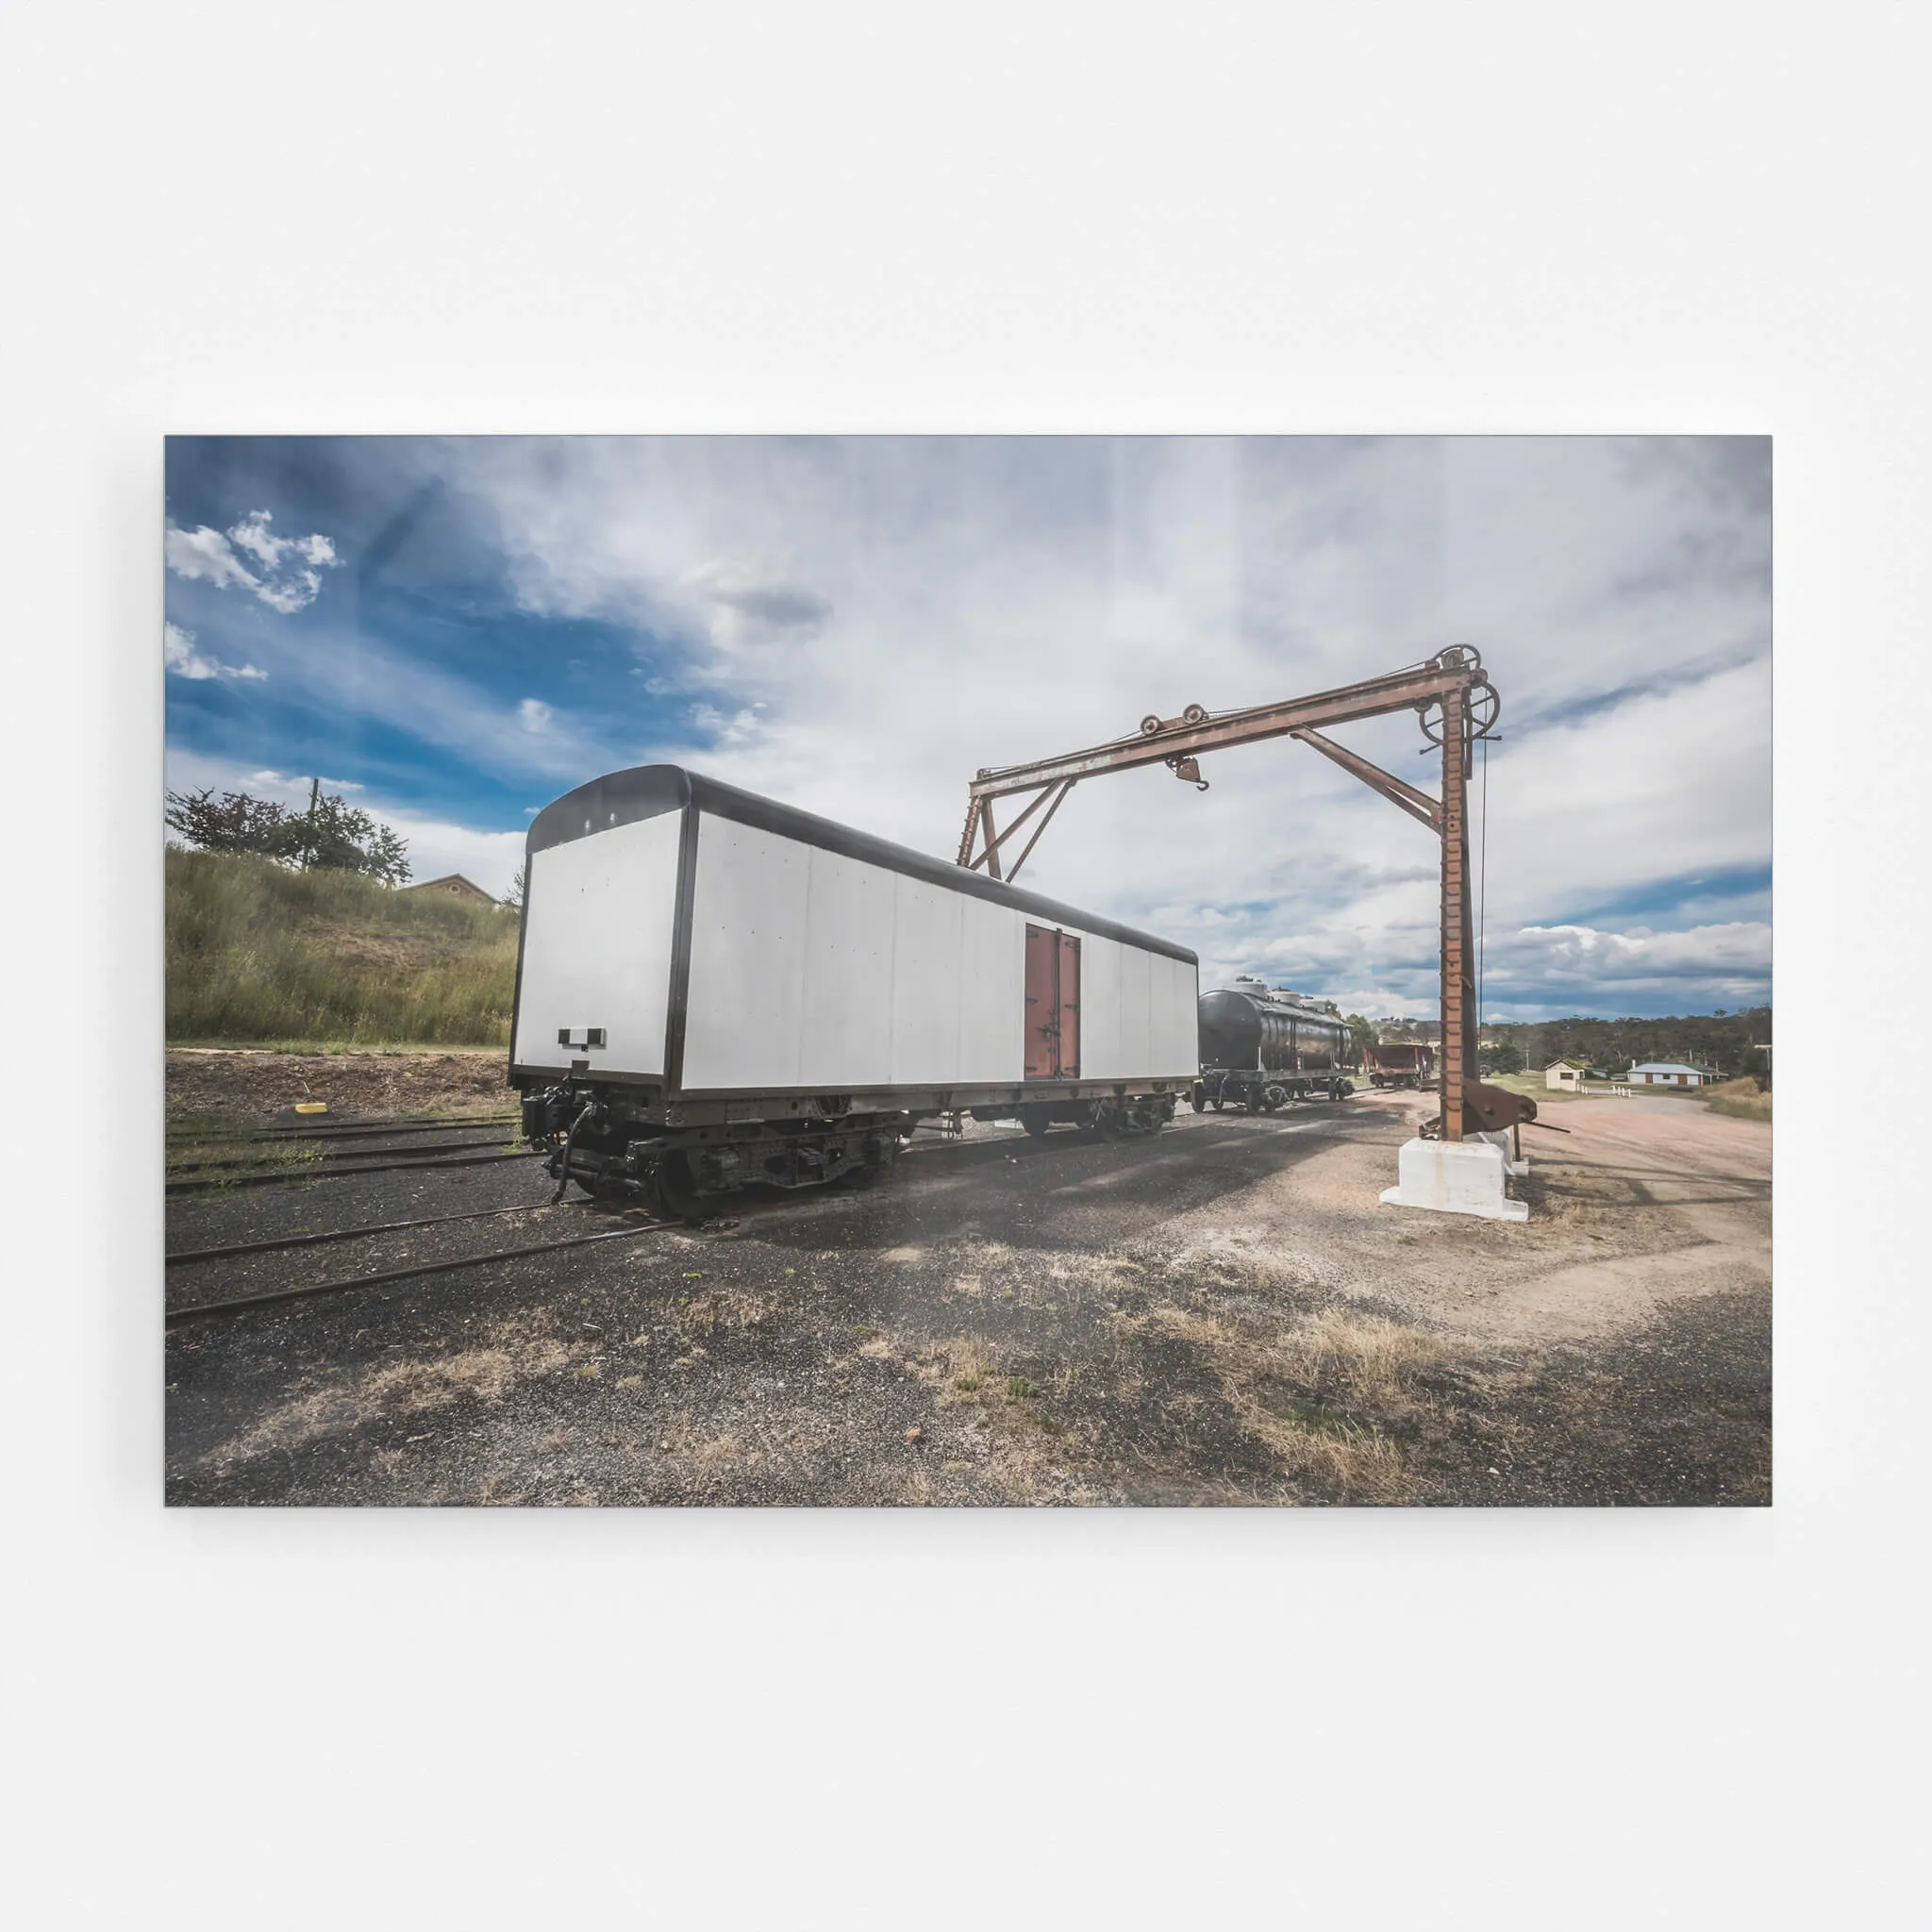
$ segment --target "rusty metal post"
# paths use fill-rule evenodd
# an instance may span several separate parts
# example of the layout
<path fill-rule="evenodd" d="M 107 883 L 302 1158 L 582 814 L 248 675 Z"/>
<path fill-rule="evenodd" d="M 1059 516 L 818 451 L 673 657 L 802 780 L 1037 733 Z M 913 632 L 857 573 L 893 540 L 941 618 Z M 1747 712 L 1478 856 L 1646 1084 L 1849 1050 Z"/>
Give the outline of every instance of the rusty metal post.
<path fill-rule="evenodd" d="M 998 839 L 994 825 L 991 798 L 981 797 L 978 803 L 980 828 L 984 842 L 986 868 L 989 876 L 996 881 L 1002 879 L 1003 874 L 997 846 Z"/>
<path fill-rule="evenodd" d="M 1463 688 L 1442 699 L 1441 1020 L 1442 1058 L 1441 1077 L 1441 1136 L 1444 1141 L 1460 1141 L 1464 1132 L 1463 1082 L 1473 1075 L 1473 923 L 1469 886 L 1469 846 L 1466 806 L 1472 724 L 1468 691 Z"/>

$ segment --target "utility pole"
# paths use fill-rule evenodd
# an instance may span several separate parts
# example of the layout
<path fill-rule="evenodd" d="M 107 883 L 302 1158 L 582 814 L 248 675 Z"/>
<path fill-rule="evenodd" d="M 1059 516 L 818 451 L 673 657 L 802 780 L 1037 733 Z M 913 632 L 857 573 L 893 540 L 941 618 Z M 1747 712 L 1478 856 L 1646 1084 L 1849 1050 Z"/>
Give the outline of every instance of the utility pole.
<path fill-rule="evenodd" d="M 308 827 L 305 850 L 305 869 L 312 868 L 316 852 L 316 841 L 315 830 L 319 800 L 319 775 L 311 778 L 311 794 L 307 822 Z"/>

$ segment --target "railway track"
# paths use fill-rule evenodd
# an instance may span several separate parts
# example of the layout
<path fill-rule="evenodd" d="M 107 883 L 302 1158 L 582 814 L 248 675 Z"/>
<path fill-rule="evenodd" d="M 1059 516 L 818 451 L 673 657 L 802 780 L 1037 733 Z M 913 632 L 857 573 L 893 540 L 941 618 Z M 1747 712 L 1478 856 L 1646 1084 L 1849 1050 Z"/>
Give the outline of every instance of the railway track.
<path fill-rule="evenodd" d="M 368 1162 L 353 1165 L 327 1163 L 306 1164 L 253 1174 L 220 1174 L 165 1183 L 164 1192 L 172 1196 L 202 1191 L 291 1184 L 307 1180 L 338 1179 L 362 1174 L 406 1172 L 432 1173 L 451 1169 L 541 1158 L 533 1152 L 495 1152 L 388 1162 Z"/>
<path fill-rule="evenodd" d="M 392 1153 L 400 1157 L 413 1159 L 441 1155 L 477 1151 L 490 1147 L 506 1147 L 509 1143 L 499 1130 L 493 1130 L 493 1139 L 430 1142 L 396 1148 L 341 1149 L 301 1163 L 302 1167 L 334 1169 L 376 1156 Z M 229 1169 L 235 1163 L 227 1158 L 174 1162 L 169 1171 L 176 1175 Z"/>
<path fill-rule="evenodd" d="M 544 1256 L 692 1225 L 684 1220 L 653 1218 L 624 1226 L 315 1282 L 180 1305 L 165 1311 L 165 1324 L 170 1328 L 191 1322 L 299 1300 L 397 1284 L 525 1257 Z M 523 1214 L 550 1214 L 561 1208 L 589 1208 L 590 1200 L 525 1204 L 242 1241 L 173 1253 L 164 1257 L 168 1269 L 205 1264 L 300 1248 Z M 225 1174 L 168 1183 L 169 1193 L 369 1174 L 425 1171 L 539 1157 L 533 1151 L 518 1153 L 462 1153 L 375 1162 L 353 1153 L 326 1163 L 243 1175 Z M 949 1137 L 917 1151 L 928 1155 L 953 1144 Z"/>
<path fill-rule="evenodd" d="M 291 1141 L 315 1141 L 324 1142 L 419 1134 L 437 1131 L 462 1132 L 512 1126 L 520 1123 L 520 1114 L 449 1118 L 408 1117 L 391 1120 L 347 1121 L 310 1125 L 282 1125 L 199 1130 L 185 1126 L 171 1126 L 167 1131 L 171 1143 L 200 1145 L 237 1145 Z"/>
<path fill-rule="evenodd" d="M 187 1126 L 170 1130 L 164 1192 L 176 1195 L 233 1188 L 253 1188 L 326 1176 L 479 1164 L 524 1156 L 512 1150 L 520 1115 L 468 1118 L 400 1117 L 290 1127 L 280 1125 L 203 1133 Z M 461 1137 L 424 1141 L 413 1137 L 428 1134 Z"/>
<path fill-rule="evenodd" d="M 580 1208 L 591 1204 L 585 1198 L 558 1204 L 541 1203 L 426 1217 L 248 1241 L 201 1249 L 177 1251 L 164 1256 L 165 1266 L 196 1264 L 374 1235 L 408 1231 L 455 1223 L 521 1214 L 551 1212 L 554 1205 Z"/>
<path fill-rule="evenodd" d="M 627 1226 L 370 1273 L 179 1306 L 165 1311 L 165 1325 L 171 1328 L 192 1320 L 225 1315 L 296 1300 L 378 1287 L 512 1260 L 629 1239 L 686 1226 L 681 1221 L 655 1220 Z M 425 1223 L 338 1231 L 334 1238 L 346 1239 Z M 240 1244 L 242 1252 L 259 1252 L 254 1244 Z M 470 1218 L 454 1216 L 432 1218 L 436 1222 Z M 530 1209 L 494 1210 L 498 1213 L 535 1211 Z M 215 1250 L 209 1256 L 234 1251 Z"/>

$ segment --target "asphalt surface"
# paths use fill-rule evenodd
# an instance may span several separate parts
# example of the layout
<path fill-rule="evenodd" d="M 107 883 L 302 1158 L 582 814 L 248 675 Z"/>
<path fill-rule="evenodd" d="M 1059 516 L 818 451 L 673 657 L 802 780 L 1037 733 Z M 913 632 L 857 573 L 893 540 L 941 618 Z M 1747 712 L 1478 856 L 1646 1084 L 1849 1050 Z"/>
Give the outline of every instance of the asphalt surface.
<path fill-rule="evenodd" d="M 881 1188 L 759 1197 L 701 1230 L 652 1228 L 590 1203 L 552 1208 L 539 1160 L 427 1174 L 343 1176 L 169 1202 L 170 1250 L 502 1207 L 517 1215 L 167 1270 L 172 1307 L 630 1225 L 636 1238 L 181 1324 L 167 1330 L 167 1498 L 177 1505 L 348 1504 L 1760 1503 L 1769 1500 L 1769 1274 L 1752 1244 L 1768 1209 L 1768 1129 L 1699 1118 L 1702 1166 L 1676 1165 L 1692 1203 L 1629 1177 L 1629 1148 L 1575 1135 L 1532 1179 L 1529 1224 L 1481 1223 L 1378 1207 L 1420 1103 L 1393 1094 L 1297 1108 L 1276 1119 L 1186 1114 L 1156 1138 L 1109 1144 L 982 1126 L 958 1143 L 923 1135 Z M 1696 1219 L 1736 1216 L 1741 1234 Z"/>

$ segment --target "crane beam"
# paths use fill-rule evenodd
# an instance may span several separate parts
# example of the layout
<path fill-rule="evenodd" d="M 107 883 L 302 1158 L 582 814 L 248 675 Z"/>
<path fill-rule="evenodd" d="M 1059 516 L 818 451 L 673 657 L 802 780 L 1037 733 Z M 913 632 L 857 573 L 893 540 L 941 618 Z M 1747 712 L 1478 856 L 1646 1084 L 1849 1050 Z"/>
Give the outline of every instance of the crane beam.
<path fill-rule="evenodd" d="M 981 772 L 969 786 L 973 799 L 990 799 L 1063 780 L 1136 768 L 1208 751 L 1426 706 L 1467 690 L 1473 679 L 1466 666 L 1444 667 L 1433 662 L 1418 669 L 1284 703 L 1258 706 L 1193 720 L 1151 721 L 1158 727 L 1081 751 L 1026 764 Z"/>

